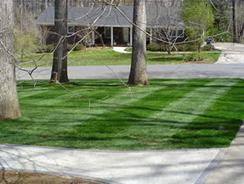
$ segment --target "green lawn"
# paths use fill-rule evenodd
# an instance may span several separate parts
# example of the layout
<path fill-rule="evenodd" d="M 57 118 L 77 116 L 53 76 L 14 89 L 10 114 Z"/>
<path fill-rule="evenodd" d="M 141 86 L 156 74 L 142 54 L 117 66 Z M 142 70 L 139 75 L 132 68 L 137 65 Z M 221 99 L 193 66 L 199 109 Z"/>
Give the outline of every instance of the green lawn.
<path fill-rule="evenodd" d="M 72 66 L 95 65 L 125 65 L 130 64 L 131 60 L 131 54 L 123 54 L 112 51 L 112 49 L 108 48 L 101 49 L 97 48 L 97 49 L 93 48 L 86 51 L 74 51 L 69 54 L 69 65 Z M 188 58 L 193 54 L 175 54 L 169 55 L 164 53 L 152 52 L 148 52 L 147 58 L 148 64 L 174 64 L 189 63 Z M 52 60 L 52 54 L 48 53 L 43 54 L 31 54 L 25 57 L 24 57 L 23 61 L 29 63 L 21 66 L 32 66 L 34 65 L 28 62 L 35 60 L 39 65 L 44 66 L 51 66 Z M 214 52 L 202 52 L 201 56 L 204 60 L 199 63 L 214 63 L 219 58 L 220 52 L 216 51 Z M 40 60 L 39 62 L 39 58 L 43 58 Z M 198 63 L 200 62 L 195 62 Z"/>
<path fill-rule="evenodd" d="M 244 118 L 244 81 L 235 79 L 200 79 L 198 80 L 152 80 L 150 86 L 146 87 L 137 87 L 129 88 L 114 80 L 84 80 L 74 81 L 64 86 L 57 86 L 49 84 L 45 81 L 39 82 L 35 88 L 32 82 L 19 82 L 18 88 L 23 117 L 17 120 L 0 121 L 0 143 L 54 146 L 77 148 L 111 149 L 128 150 L 161 149 L 186 148 L 198 148 L 223 147 L 228 146 L 235 136 Z"/>

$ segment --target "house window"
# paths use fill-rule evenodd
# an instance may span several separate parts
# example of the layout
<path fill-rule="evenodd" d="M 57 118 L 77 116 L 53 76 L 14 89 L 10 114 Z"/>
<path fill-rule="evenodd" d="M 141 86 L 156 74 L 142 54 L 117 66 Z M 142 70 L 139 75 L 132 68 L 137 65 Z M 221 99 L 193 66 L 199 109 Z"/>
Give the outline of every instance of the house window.
<path fill-rule="evenodd" d="M 177 32 L 177 36 L 180 38 L 183 38 L 184 36 L 184 30 L 178 30 Z"/>
<path fill-rule="evenodd" d="M 109 39 L 110 39 L 111 35 L 111 28 L 109 27 L 104 27 L 104 38 Z"/>
<path fill-rule="evenodd" d="M 172 38 L 176 38 L 177 36 L 177 30 L 173 30 L 172 32 L 171 30 L 171 34 L 170 37 Z"/>
<path fill-rule="evenodd" d="M 171 33 L 171 38 L 183 38 L 184 36 L 184 30 L 173 30 Z"/>

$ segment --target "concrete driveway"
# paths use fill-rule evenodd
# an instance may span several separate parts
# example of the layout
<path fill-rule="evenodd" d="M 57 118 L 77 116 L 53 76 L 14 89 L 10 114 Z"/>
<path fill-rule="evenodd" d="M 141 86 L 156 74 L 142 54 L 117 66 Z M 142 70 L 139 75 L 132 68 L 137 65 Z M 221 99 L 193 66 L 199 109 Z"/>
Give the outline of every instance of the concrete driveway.
<path fill-rule="evenodd" d="M 216 64 L 244 64 L 244 44 L 230 43 L 215 43 L 214 45 L 216 49 L 223 51 L 219 59 Z"/>
<path fill-rule="evenodd" d="M 164 151 L 135 151 L 121 152 L 109 151 L 83 150 L 73 150 L 53 148 L 6 145 L 0 145 L 0 167 L 7 169 L 17 170 L 32 171 L 56 174 L 66 176 L 74 176 L 97 179 L 106 183 L 135 184 L 201 184 L 205 179 L 208 174 L 208 170 L 212 167 L 216 160 L 221 154 L 223 150 L 221 149 L 204 149 L 196 150 L 192 149 L 188 150 Z"/>
<path fill-rule="evenodd" d="M 243 125 L 238 133 L 236 138 L 232 143 L 230 147 L 223 152 L 223 157 L 219 160 L 219 164 L 215 165 L 217 166 L 209 170 L 209 175 L 206 180 L 204 184 L 244 184 L 244 153 L 244 125 Z"/>

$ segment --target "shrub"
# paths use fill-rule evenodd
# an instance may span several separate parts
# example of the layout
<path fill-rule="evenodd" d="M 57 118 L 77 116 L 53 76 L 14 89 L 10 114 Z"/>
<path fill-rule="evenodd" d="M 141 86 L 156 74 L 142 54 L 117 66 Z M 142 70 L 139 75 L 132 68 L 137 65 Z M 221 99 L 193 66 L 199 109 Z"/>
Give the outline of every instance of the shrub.
<path fill-rule="evenodd" d="M 53 44 L 47 44 L 49 45 L 44 45 L 38 48 L 37 53 L 49 53 L 53 52 L 53 51 L 55 48 Z"/>
<path fill-rule="evenodd" d="M 47 44 L 49 45 L 44 45 L 38 48 L 37 53 L 48 53 L 53 52 L 55 48 L 54 44 Z M 69 51 L 72 49 L 74 50 L 72 51 L 76 51 L 85 50 L 86 48 L 83 44 L 79 44 L 75 47 L 76 46 L 72 44 L 68 44 L 67 47 Z"/>
<path fill-rule="evenodd" d="M 38 49 L 38 40 L 35 34 L 30 32 L 23 32 L 16 29 L 14 33 L 15 33 L 15 48 L 17 53 L 21 55 L 21 57 L 22 59 L 27 52 L 27 54 L 29 53 L 36 52 Z"/>
<path fill-rule="evenodd" d="M 21 13 L 20 9 L 15 9 L 15 15 L 16 13 L 15 20 L 14 30 L 15 42 L 15 49 L 17 54 L 20 55 L 20 60 L 24 60 L 25 55 L 29 55 L 30 53 L 37 52 L 39 48 L 40 44 L 40 35 L 41 35 L 39 27 L 36 25 L 36 21 L 34 15 L 31 13 L 27 11 L 22 11 Z"/>
<path fill-rule="evenodd" d="M 182 44 L 176 45 L 176 47 L 178 51 L 182 51 L 187 52 L 196 51 L 198 46 L 195 44 L 189 43 L 186 43 Z"/>
<path fill-rule="evenodd" d="M 196 51 L 198 46 L 197 44 L 189 43 L 183 43 L 181 44 L 177 44 L 175 45 L 177 49 L 177 51 L 175 48 L 171 51 L 173 52 L 175 51 L 184 52 L 191 51 L 189 52 Z M 170 47 L 166 44 L 152 43 L 148 45 L 147 46 L 147 50 L 150 51 L 157 51 L 168 52 L 168 47 Z"/>
<path fill-rule="evenodd" d="M 197 53 L 195 52 L 190 54 L 189 54 L 184 57 L 184 61 L 186 62 L 190 62 L 201 61 L 205 58 L 203 58 L 201 53 Z"/>
<path fill-rule="evenodd" d="M 127 52 L 132 52 L 132 47 L 129 47 L 124 50 Z"/>
<path fill-rule="evenodd" d="M 85 50 L 86 48 L 87 47 L 82 44 L 78 44 L 74 49 L 74 51 L 76 51 Z"/>
<path fill-rule="evenodd" d="M 70 51 L 71 50 L 76 51 L 85 50 L 86 48 L 87 47 L 82 44 L 74 45 L 76 44 L 68 44 L 68 50 Z"/>
<path fill-rule="evenodd" d="M 200 49 L 203 51 L 213 51 L 214 50 L 214 46 L 212 45 L 206 45 Z"/>
<path fill-rule="evenodd" d="M 150 51 L 163 51 L 162 47 L 163 46 L 158 43 L 151 43 L 147 45 L 147 50 Z"/>

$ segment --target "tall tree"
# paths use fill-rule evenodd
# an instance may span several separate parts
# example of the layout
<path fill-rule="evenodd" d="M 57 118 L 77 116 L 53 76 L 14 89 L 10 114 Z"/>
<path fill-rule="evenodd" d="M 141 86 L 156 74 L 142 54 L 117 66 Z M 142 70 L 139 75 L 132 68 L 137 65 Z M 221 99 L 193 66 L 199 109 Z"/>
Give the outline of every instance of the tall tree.
<path fill-rule="evenodd" d="M 236 39 L 239 44 L 242 40 L 244 35 L 244 0 L 237 0 L 236 3 Z"/>
<path fill-rule="evenodd" d="M 147 85 L 148 83 L 148 79 L 146 65 L 146 26 L 147 22 L 146 19 L 146 0 L 134 0 L 133 24 L 133 35 L 132 54 L 132 58 L 130 74 L 128 82 L 129 85 Z"/>
<path fill-rule="evenodd" d="M 68 6 L 68 0 L 55 0 L 55 37 L 56 37 L 55 41 L 56 45 L 55 50 L 53 56 L 53 63 L 51 77 L 51 82 L 58 82 L 63 83 L 68 82 L 67 65 L 67 56 L 68 52 L 67 47 L 67 40 L 66 35 L 67 37 L 67 32 Z"/>
<path fill-rule="evenodd" d="M 198 51 L 199 52 L 200 52 L 201 46 L 204 40 L 207 35 L 209 30 L 213 27 L 214 20 L 213 11 L 211 5 L 210 5 L 208 0 L 184 0 L 183 3 L 182 17 L 186 28 L 186 33 L 189 39 L 194 41 L 193 43 Z"/>
<path fill-rule="evenodd" d="M 0 120 L 7 119 L 14 119 L 19 117 L 20 115 L 19 105 L 17 95 L 16 89 L 15 68 L 14 61 L 11 55 L 13 54 L 14 48 L 13 44 L 14 40 L 13 31 L 14 22 L 13 17 L 13 0 L 1 0 L 0 3 Z"/>
<path fill-rule="evenodd" d="M 216 34 L 221 33 L 227 31 L 230 24 L 231 6 L 231 4 L 229 0 L 212 0 L 213 4 L 214 22 L 214 26 L 215 32 L 212 34 Z"/>

